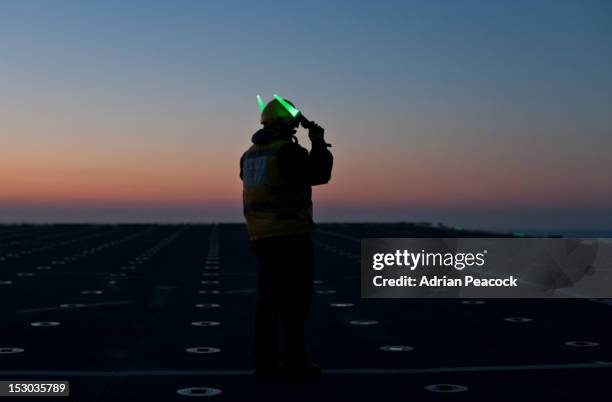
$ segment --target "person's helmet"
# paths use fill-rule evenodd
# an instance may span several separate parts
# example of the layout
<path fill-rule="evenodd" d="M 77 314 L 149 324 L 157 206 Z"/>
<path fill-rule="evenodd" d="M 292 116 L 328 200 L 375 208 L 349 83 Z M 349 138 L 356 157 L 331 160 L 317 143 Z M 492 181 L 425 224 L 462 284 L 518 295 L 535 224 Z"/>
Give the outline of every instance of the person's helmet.
<path fill-rule="evenodd" d="M 274 94 L 274 99 L 270 101 L 266 106 L 263 102 L 258 94 L 257 98 L 261 111 L 261 123 L 265 125 L 271 125 L 276 123 L 280 123 L 287 126 L 296 126 L 299 122 L 298 115 L 299 117 L 300 112 L 291 101 L 281 98 Z"/>

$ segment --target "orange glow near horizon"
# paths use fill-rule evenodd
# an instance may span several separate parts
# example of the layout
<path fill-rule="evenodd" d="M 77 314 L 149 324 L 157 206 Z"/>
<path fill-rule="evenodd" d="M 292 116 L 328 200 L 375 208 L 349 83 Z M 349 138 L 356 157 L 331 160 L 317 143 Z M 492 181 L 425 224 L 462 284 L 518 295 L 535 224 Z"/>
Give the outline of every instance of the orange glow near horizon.
<path fill-rule="evenodd" d="M 146 150 L 138 153 L 132 150 L 77 153 L 73 150 L 41 153 L 13 153 L 0 162 L 1 202 L 30 204 L 129 205 L 235 205 L 241 203 L 241 185 L 238 175 L 238 152 L 230 153 L 198 151 L 178 156 L 169 151 L 165 152 Z M 349 152 L 340 152 L 341 158 L 337 157 L 331 185 L 314 188 L 315 199 L 319 204 L 332 206 L 349 205 L 365 207 L 429 207 L 444 208 L 525 207 L 536 205 L 562 206 L 576 204 L 592 204 L 605 195 L 606 188 L 586 193 L 588 182 L 579 180 L 569 183 L 562 180 L 563 175 L 552 176 L 546 172 L 528 175 L 527 168 L 516 167 L 502 174 L 488 170 L 470 160 L 458 157 L 453 160 L 417 158 L 381 158 L 372 166 L 362 164 L 360 155 L 345 162 Z M 580 196 L 567 196 L 573 193 Z"/>

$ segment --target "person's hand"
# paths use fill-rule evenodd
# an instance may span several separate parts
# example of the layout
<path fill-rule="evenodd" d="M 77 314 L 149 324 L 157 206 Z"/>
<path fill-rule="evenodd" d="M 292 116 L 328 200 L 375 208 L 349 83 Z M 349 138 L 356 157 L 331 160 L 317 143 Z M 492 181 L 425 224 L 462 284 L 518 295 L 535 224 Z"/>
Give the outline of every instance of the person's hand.
<path fill-rule="evenodd" d="M 314 122 L 310 122 L 312 123 L 310 127 L 308 132 L 309 138 L 312 142 L 324 141 L 324 128 L 323 128 Z"/>

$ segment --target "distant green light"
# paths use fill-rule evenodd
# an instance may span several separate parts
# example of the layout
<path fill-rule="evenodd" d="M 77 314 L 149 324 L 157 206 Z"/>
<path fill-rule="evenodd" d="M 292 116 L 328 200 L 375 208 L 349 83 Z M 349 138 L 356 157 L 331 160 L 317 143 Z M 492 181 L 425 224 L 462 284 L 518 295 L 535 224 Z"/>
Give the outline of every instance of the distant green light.
<path fill-rule="evenodd" d="M 280 102 L 284 107 L 291 115 L 294 118 L 301 112 L 276 94 L 273 94 L 274 98 Z"/>
<path fill-rule="evenodd" d="M 257 100 L 261 111 L 263 112 L 263 109 L 264 111 L 266 105 L 265 104 L 260 96 L 261 95 L 257 95 Z"/>
<path fill-rule="evenodd" d="M 525 233 L 519 232 L 513 232 L 513 236 L 516 237 L 525 237 L 526 235 Z"/>
<path fill-rule="evenodd" d="M 457 231 L 462 231 L 463 229 L 463 227 L 457 226 L 456 225 L 453 229 Z"/>

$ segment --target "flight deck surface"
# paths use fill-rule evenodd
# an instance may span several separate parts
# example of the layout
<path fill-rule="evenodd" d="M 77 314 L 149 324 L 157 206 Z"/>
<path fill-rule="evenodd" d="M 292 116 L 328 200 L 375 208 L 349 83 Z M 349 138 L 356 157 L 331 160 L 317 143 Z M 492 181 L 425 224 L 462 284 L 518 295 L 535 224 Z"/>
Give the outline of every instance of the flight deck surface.
<path fill-rule="evenodd" d="M 244 225 L 232 224 L 210 225 L 0 225 L 0 380 L 70 380 L 70 398 L 49 397 L 53 400 L 96 401 L 167 401 L 197 399 L 228 401 L 518 401 L 612 401 L 612 302 L 604 300 L 466 300 L 360 299 L 360 239 L 364 237 L 496 236 L 489 234 L 407 224 L 321 224 L 313 236 L 315 251 L 315 291 L 307 325 L 307 345 L 310 356 L 325 371 L 321 381 L 312 383 L 256 382 L 253 373 L 253 323 L 256 283 L 254 262 Z"/>

